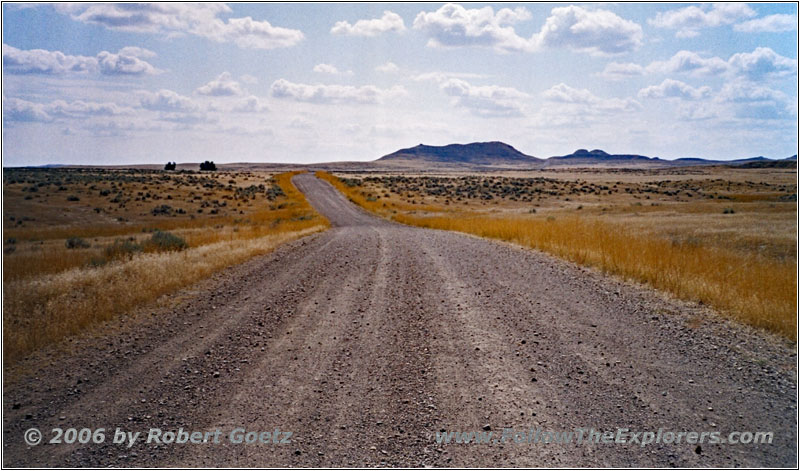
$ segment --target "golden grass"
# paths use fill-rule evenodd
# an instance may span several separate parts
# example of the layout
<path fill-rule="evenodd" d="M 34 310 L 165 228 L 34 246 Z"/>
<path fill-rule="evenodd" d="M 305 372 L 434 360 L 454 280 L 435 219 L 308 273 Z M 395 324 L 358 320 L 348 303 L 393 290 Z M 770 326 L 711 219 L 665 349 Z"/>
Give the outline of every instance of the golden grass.
<path fill-rule="evenodd" d="M 127 259 L 106 261 L 101 267 L 74 267 L 55 273 L 38 272 L 33 276 L 14 279 L 4 278 L 3 291 L 3 347 L 5 365 L 10 365 L 37 349 L 128 311 L 135 307 L 198 281 L 225 267 L 240 263 L 252 257 L 270 252 L 278 245 L 326 228 L 330 223 L 312 209 L 303 196 L 291 183 L 293 173 L 276 176 L 277 180 L 286 195 L 282 202 L 285 207 L 272 213 L 265 211 L 251 217 L 256 222 L 240 228 L 198 229 L 183 233 L 190 245 L 188 249 L 180 251 L 138 254 Z M 54 253 L 69 252 L 62 248 Z"/>
<path fill-rule="evenodd" d="M 340 179 L 334 175 L 324 171 L 316 171 L 315 176 L 328 182 L 345 195 L 352 202 L 368 210 L 385 216 L 398 211 L 445 211 L 444 207 L 440 205 L 411 204 L 385 197 L 378 198 L 379 195 L 369 196 L 373 193 L 358 186 L 349 186 Z"/>
<path fill-rule="evenodd" d="M 664 237 L 654 230 L 631 230 L 619 223 L 602 221 L 598 216 L 563 214 L 553 217 L 534 216 L 511 212 L 491 214 L 476 211 L 420 212 L 417 205 L 414 212 L 403 212 L 392 215 L 393 220 L 409 225 L 468 233 L 483 237 L 507 241 L 546 252 L 580 264 L 595 267 L 603 271 L 645 283 L 683 299 L 703 302 L 742 322 L 777 333 L 792 340 L 796 340 L 797 320 L 797 265 L 794 259 L 768 257 L 726 247 L 712 247 L 693 242 L 685 242 Z M 375 205 L 364 205 L 355 187 L 348 187 L 332 176 L 325 178 L 353 201 L 366 209 L 375 211 Z M 659 224 L 657 220 L 652 220 L 653 227 Z"/>

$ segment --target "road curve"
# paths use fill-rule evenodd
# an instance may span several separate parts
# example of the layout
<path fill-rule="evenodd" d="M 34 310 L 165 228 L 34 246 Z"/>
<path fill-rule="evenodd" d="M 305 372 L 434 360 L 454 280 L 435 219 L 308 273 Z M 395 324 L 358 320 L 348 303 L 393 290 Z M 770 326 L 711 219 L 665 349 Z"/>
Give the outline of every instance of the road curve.
<path fill-rule="evenodd" d="M 701 306 L 671 300 L 659 294 L 535 252 L 452 233 L 407 227 L 374 217 L 357 208 L 325 182 L 307 174 L 293 177 L 296 185 L 334 228 L 283 246 L 271 254 L 229 269 L 176 296 L 173 304 L 119 320 L 115 333 L 76 340 L 72 354 L 5 385 L 3 400 L 3 466 L 224 466 L 228 467 L 341 466 L 639 466 L 724 467 L 797 466 L 796 352 L 782 341 L 723 320 Z M 440 431 L 491 431 L 497 439 L 508 429 L 529 433 L 530 429 L 557 432 L 589 427 L 599 431 L 668 432 L 774 432 L 773 444 L 638 444 L 574 443 L 543 443 L 439 444 L 434 437 Z M 141 436 L 131 448 L 110 441 L 115 430 L 146 432 L 150 429 L 224 432 L 220 444 L 146 444 Z M 48 441 L 53 427 L 106 427 L 104 443 L 25 445 L 23 433 L 32 426 L 44 431 Z M 230 444 L 226 433 L 239 426 L 251 431 L 293 432 L 288 444 Z"/>

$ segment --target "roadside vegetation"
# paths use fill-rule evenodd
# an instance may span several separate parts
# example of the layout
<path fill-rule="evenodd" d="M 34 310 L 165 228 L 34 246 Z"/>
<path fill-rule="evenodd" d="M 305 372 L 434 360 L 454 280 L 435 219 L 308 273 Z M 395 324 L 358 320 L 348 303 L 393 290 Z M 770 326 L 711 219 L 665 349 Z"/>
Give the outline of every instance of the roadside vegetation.
<path fill-rule="evenodd" d="M 216 271 L 273 250 L 277 245 L 326 228 L 329 222 L 315 212 L 291 182 L 292 172 L 274 175 L 245 172 L 219 172 L 209 176 L 191 172 L 171 173 L 140 171 L 6 169 L 4 179 L 3 342 L 6 366 L 34 351 L 206 277 Z M 78 201 L 62 198 L 63 192 L 75 193 Z M 32 192 L 38 197 L 26 199 Z"/>
<path fill-rule="evenodd" d="M 519 244 L 616 275 L 642 282 L 686 300 L 701 301 L 740 321 L 796 340 L 797 284 L 796 235 L 796 170 L 777 171 L 698 169 L 683 173 L 675 169 L 661 173 L 653 171 L 552 172 L 534 177 L 497 175 L 475 176 L 373 176 L 340 178 L 326 173 L 318 173 L 360 206 L 398 222 L 428 228 L 458 231 Z"/>

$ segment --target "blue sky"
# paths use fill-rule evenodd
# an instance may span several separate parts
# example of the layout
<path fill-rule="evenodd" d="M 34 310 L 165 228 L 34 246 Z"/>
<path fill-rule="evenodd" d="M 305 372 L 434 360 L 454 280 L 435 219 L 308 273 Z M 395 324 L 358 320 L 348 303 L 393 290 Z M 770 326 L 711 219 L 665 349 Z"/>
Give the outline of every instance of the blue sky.
<path fill-rule="evenodd" d="M 316 162 L 340 160 L 371 160 L 403 147 L 500 140 L 538 157 L 567 154 L 580 147 L 671 158 L 695 156 L 727 160 L 761 155 L 781 159 L 797 152 L 797 4 L 624 4 L 187 4 L 5 4 L 3 10 L 3 162 L 5 166 L 57 163 L 108 164 L 179 162 Z"/>

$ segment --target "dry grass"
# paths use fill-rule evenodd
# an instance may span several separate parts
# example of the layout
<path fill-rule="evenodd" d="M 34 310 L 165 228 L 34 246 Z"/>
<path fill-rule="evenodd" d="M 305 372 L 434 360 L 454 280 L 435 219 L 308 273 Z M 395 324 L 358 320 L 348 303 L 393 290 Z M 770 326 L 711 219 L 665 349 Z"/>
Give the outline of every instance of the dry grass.
<path fill-rule="evenodd" d="M 396 212 L 388 212 L 364 203 L 363 191 L 380 192 L 380 187 L 347 186 L 330 176 L 326 178 L 358 205 L 402 223 L 430 228 L 457 231 L 515 243 L 547 252 L 568 260 L 651 285 L 683 299 L 703 302 L 743 322 L 796 340 L 797 320 L 797 297 L 796 230 L 793 222 L 796 217 L 796 202 L 775 202 L 776 194 L 764 195 L 770 185 L 720 181 L 711 175 L 707 181 L 691 180 L 691 184 L 707 192 L 730 186 L 738 192 L 745 185 L 750 185 L 756 193 L 752 198 L 736 194 L 736 201 L 699 198 L 693 188 L 694 197 L 669 195 L 642 205 L 640 191 L 620 192 L 613 195 L 576 195 L 563 191 L 533 206 L 496 198 L 489 210 L 483 201 L 465 202 L 445 211 L 437 211 L 435 203 L 427 206 L 398 204 Z M 545 182 L 547 186 L 569 188 L 569 181 L 562 183 Z M 421 200 L 424 195 L 418 191 L 405 197 Z M 723 214 L 723 208 L 736 207 L 735 214 Z M 789 192 L 797 190 L 791 183 L 784 183 Z M 572 183 L 573 187 L 585 186 L 580 182 Z M 617 179 L 619 174 L 611 174 L 608 178 Z"/>
<path fill-rule="evenodd" d="M 330 173 L 323 171 L 317 171 L 314 175 L 330 183 L 347 197 L 352 202 L 368 210 L 384 216 L 402 211 L 444 211 L 445 207 L 441 205 L 427 204 L 416 205 L 405 202 L 398 198 L 393 198 L 381 195 L 376 192 L 362 186 L 360 180 L 356 179 L 341 179 Z"/>
<path fill-rule="evenodd" d="M 684 299 L 701 301 L 730 314 L 748 324 L 769 330 L 794 340 L 796 329 L 796 263 L 772 261 L 754 256 L 750 257 L 729 251 L 688 244 L 678 244 L 652 236 L 637 235 L 617 225 L 574 217 L 553 220 L 512 217 L 471 216 L 467 215 L 429 216 L 396 215 L 394 220 L 416 226 L 464 232 L 484 237 L 508 241 L 547 252 L 580 264 L 599 268 L 603 271 L 646 283 Z"/>
<path fill-rule="evenodd" d="M 42 346 L 48 345 L 206 277 L 216 271 L 268 252 L 283 243 L 323 229 L 329 222 L 313 211 L 302 194 L 289 182 L 294 173 L 277 175 L 276 181 L 286 195 L 278 199 L 275 209 L 266 209 L 249 214 L 249 223 L 230 227 L 192 228 L 174 231 L 188 242 L 190 248 L 180 251 L 154 252 L 144 245 L 145 251 L 121 258 L 97 248 L 67 250 L 60 239 L 43 245 L 36 254 L 18 258 L 28 262 L 29 268 L 25 273 L 22 266 L 13 268 L 20 271 L 10 278 L 4 274 L 3 295 L 3 333 L 4 363 L 9 365 Z M 43 268 L 49 263 L 74 252 L 74 256 L 53 269 Z M 83 258 L 103 256 L 102 263 L 87 266 L 82 263 Z M 151 234 L 135 234 L 133 242 L 144 240 Z"/>

